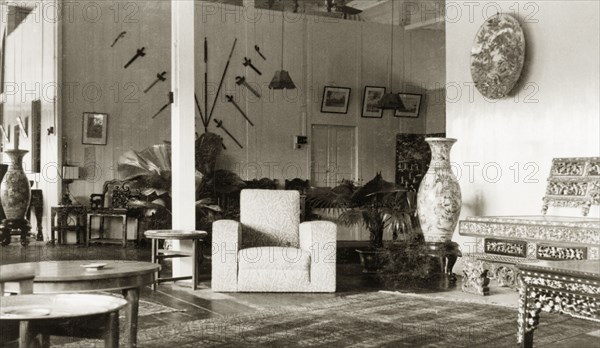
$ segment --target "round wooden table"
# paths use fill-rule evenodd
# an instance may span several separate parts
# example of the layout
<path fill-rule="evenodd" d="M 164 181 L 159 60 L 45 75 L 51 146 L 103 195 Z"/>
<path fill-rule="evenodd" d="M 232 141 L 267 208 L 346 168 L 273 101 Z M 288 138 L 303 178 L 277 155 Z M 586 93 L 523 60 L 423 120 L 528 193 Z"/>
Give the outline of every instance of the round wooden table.
<path fill-rule="evenodd" d="M 202 250 L 199 244 L 202 240 L 208 236 L 207 232 L 203 231 L 169 230 L 149 230 L 144 233 L 145 237 L 151 239 L 151 262 L 159 264 L 162 259 L 169 258 L 192 257 L 192 275 L 188 276 L 160 278 L 160 273 L 152 286 L 152 290 L 156 290 L 157 284 L 162 282 L 192 279 L 192 289 L 196 291 L 199 270 L 199 266 L 203 261 L 203 257 Z M 175 250 L 159 249 L 159 240 L 188 240 L 192 241 L 192 251 L 190 252 L 179 250 Z"/>
<path fill-rule="evenodd" d="M 51 295 L 32 295 L 4 296 L 0 297 L 0 320 L 8 324 L 15 323 L 20 326 L 20 333 L 19 344 L 22 348 L 31 346 L 33 340 L 39 333 L 46 337 L 61 333 L 61 324 L 69 324 L 75 337 L 104 338 L 106 348 L 117 348 L 119 343 L 118 316 L 118 310 L 127 305 L 127 301 L 112 296 L 104 295 L 80 294 L 53 294 Z M 85 327 L 85 324 L 94 321 L 100 321 L 98 326 Z M 43 344 L 49 346 L 49 340 Z"/>
<path fill-rule="evenodd" d="M 128 333 L 129 347 L 137 347 L 137 328 L 140 287 L 154 283 L 156 274 L 160 271 L 160 265 L 146 262 L 115 260 L 99 260 L 95 261 L 83 260 L 72 260 L 68 261 L 50 261 L 12 264 L 0 266 L 0 272 L 10 272 L 27 267 L 34 267 L 36 275 L 34 279 L 33 290 L 35 294 L 90 292 L 120 290 L 127 301 L 125 326 Z M 103 268 L 95 271 L 91 271 L 81 266 L 92 263 L 103 263 L 107 265 Z M 5 291 L 12 292 L 11 284 L 6 284 Z"/>

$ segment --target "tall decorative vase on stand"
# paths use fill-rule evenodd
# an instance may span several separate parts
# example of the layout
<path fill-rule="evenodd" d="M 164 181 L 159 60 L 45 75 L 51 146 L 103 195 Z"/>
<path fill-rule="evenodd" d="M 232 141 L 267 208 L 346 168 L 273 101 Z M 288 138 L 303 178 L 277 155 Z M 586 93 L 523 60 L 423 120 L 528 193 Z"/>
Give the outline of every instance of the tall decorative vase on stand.
<path fill-rule="evenodd" d="M 429 168 L 420 185 L 417 196 L 417 213 L 426 244 L 433 255 L 440 259 L 442 271 L 447 274 L 452 275 L 452 268 L 460 252 L 457 244 L 450 242 L 458 221 L 462 204 L 460 187 L 457 179 L 451 169 L 450 156 L 450 149 L 457 139 L 445 138 L 425 138 L 431 149 L 432 156 Z"/>
<path fill-rule="evenodd" d="M 25 216 L 30 204 L 31 194 L 29 181 L 23 169 L 22 162 L 23 158 L 28 151 L 18 149 L 18 142 L 15 142 L 15 150 L 6 150 L 5 153 L 10 157 L 11 162 L 5 175 L 0 185 L 0 200 L 6 217 L 0 225 L 0 229 L 2 232 L 1 245 L 6 245 L 10 243 L 10 235 L 13 230 L 19 230 L 21 237 L 21 244 L 24 246 L 28 244 L 27 236 L 31 227 Z M 16 138 L 19 132 L 15 132 Z"/>

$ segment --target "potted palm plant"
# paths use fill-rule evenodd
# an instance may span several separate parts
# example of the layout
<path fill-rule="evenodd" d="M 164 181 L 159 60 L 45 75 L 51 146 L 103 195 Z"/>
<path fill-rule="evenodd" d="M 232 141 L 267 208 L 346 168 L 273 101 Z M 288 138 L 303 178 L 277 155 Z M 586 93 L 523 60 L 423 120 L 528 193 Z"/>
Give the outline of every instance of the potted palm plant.
<path fill-rule="evenodd" d="M 363 186 L 357 188 L 353 183 L 346 181 L 336 188 L 311 190 L 307 195 L 307 200 L 311 208 L 319 208 L 329 210 L 336 210 L 338 214 L 336 220 L 343 225 L 352 226 L 362 225 L 370 232 L 370 246 L 366 249 L 357 250 L 360 256 L 363 267 L 363 272 L 369 273 L 377 270 L 381 267 L 382 255 L 387 251 L 384 247 L 384 235 L 387 231 L 396 239 L 402 236 L 405 240 L 414 237 L 413 223 L 416 209 L 415 204 L 415 192 L 396 187 L 393 183 L 385 181 L 382 177 L 380 172 L 373 179 Z"/>

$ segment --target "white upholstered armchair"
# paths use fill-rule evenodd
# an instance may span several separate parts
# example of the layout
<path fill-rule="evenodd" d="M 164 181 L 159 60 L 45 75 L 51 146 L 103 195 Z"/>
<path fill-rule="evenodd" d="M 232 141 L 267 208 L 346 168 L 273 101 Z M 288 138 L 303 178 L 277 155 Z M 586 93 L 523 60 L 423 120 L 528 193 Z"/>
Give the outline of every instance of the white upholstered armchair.
<path fill-rule="evenodd" d="M 222 220 L 213 223 L 212 289 L 218 292 L 336 292 L 336 237 L 337 227 L 333 222 L 324 221 L 300 222 L 300 197 L 298 191 L 264 190 L 242 190 L 240 201 L 240 221 Z"/>

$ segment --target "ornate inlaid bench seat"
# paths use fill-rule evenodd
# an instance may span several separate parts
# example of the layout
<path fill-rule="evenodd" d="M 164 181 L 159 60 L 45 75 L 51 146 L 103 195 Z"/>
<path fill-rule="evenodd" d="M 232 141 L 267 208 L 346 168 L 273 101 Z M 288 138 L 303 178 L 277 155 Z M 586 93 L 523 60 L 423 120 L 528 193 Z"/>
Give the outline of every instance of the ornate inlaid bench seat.
<path fill-rule="evenodd" d="M 554 158 L 541 213 L 545 214 L 549 207 L 574 207 L 582 209 L 582 217 L 541 215 L 537 216 L 491 216 L 469 217 L 459 223 L 459 235 L 475 237 L 472 247 L 465 254 L 463 270 L 463 291 L 485 295 L 489 294 L 489 278 L 494 279 L 502 286 L 516 287 L 517 271 L 515 265 L 525 262 L 535 262 L 539 260 L 559 261 L 563 260 L 600 260 L 600 218 L 586 217 L 591 206 L 600 204 L 600 158 Z"/>

